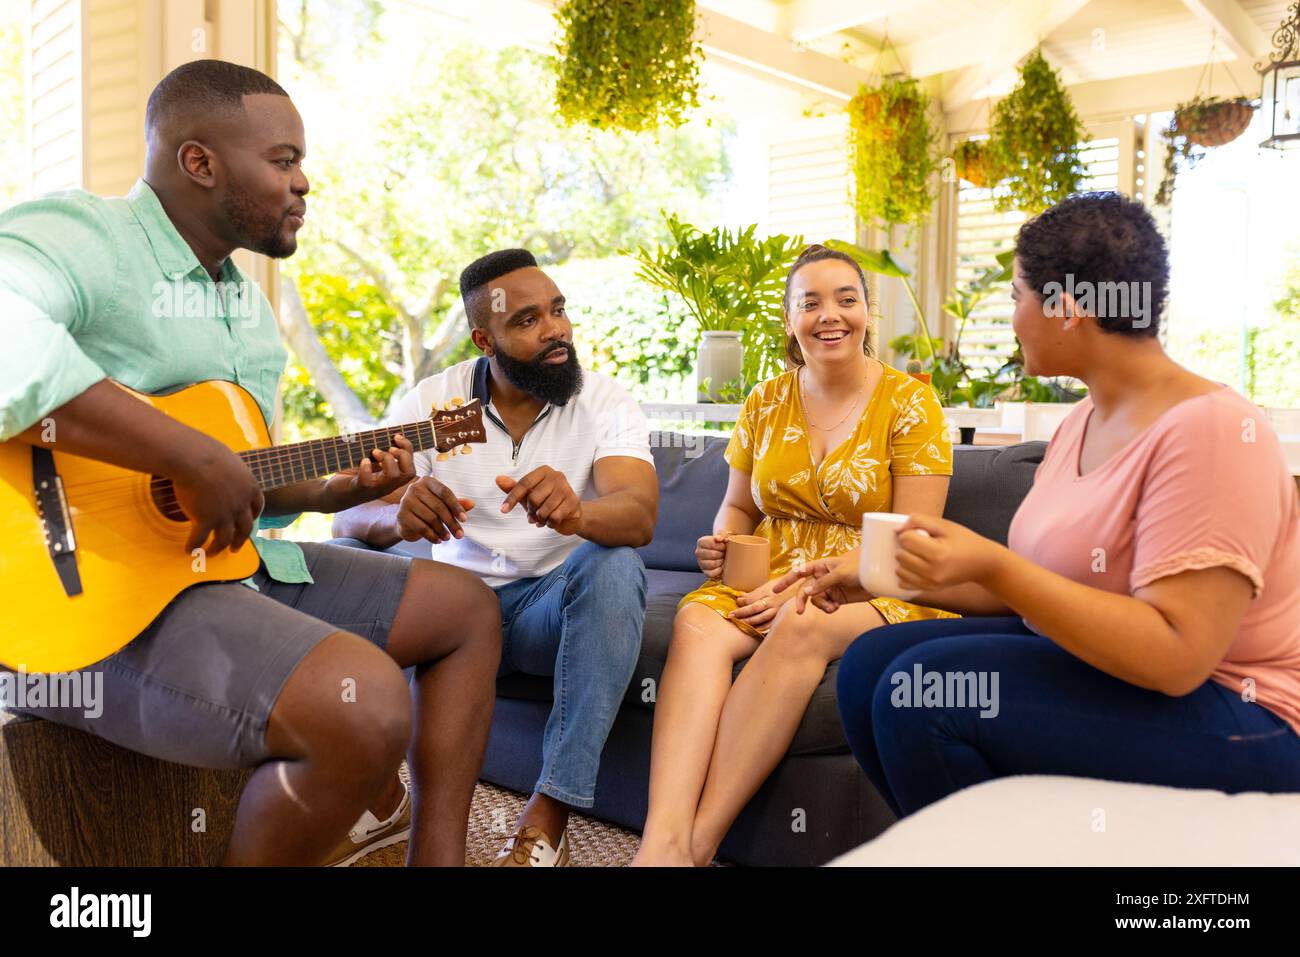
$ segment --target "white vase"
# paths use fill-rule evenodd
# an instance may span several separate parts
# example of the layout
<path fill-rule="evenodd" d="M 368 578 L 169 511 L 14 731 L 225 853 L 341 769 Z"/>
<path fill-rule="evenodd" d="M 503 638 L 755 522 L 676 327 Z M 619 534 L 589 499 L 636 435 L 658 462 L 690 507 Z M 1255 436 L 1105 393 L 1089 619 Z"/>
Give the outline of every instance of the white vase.
<path fill-rule="evenodd" d="M 720 390 L 729 385 L 736 385 L 742 374 L 743 366 L 743 351 L 740 331 L 704 331 L 701 336 L 697 354 L 696 371 L 697 397 L 700 402 L 720 402 L 723 398 Z M 705 386 L 706 379 L 708 383 L 707 392 Z"/>

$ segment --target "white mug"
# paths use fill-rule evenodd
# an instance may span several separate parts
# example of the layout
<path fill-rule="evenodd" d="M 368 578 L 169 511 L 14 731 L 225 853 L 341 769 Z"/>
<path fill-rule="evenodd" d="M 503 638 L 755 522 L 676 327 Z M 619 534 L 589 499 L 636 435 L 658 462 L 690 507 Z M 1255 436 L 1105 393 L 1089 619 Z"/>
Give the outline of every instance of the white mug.
<path fill-rule="evenodd" d="M 896 570 L 898 547 L 896 530 L 909 520 L 906 514 L 876 512 L 863 514 L 862 519 L 862 537 L 860 549 L 859 575 L 862 586 L 873 597 L 888 597 L 909 600 L 920 594 L 919 590 L 903 589 L 898 580 Z"/>

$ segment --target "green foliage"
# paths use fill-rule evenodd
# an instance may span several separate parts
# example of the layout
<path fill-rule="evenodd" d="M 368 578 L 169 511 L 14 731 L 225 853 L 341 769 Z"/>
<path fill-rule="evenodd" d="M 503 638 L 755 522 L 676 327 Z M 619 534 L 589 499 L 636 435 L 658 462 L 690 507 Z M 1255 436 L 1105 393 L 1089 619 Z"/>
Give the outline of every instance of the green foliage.
<path fill-rule="evenodd" d="M 652 248 L 633 249 L 628 254 L 641 266 L 637 276 L 654 287 L 679 295 L 694 318 L 697 331 L 741 331 L 744 350 L 744 391 L 763 379 L 783 370 L 786 338 L 782 319 L 785 278 L 804 246 L 803 238 L 780 234 L 763 239 L 755 238 L 755 226 L 732 230 L 718 227 L 706 232 L 679 220 L 676 215 L 664 215 L 672 241 Z"/>
<path fill-rule="evenodd" d="M 847 107 L 850 132 L 850 149 L 854 180 L 854 205 L 859 218 L 869 224 L 919 224 L 929 219 L 935 197 L 930 177 L 938 168 L 937 137 L 932 129 L 928 115 L 929 99 L 915 78 L 887 78 L 877 87 L 862 86 Z"/>
<path fill-rule="evenodd" d="M 596 260 L 571 260 L 548 271 L 565 296 L 573 327 L 575 345 L 584 367 L 612 376 L 639 399 L 665 401 L 665 397 L 683 393 L 693 366 L 695 332 L 693 318 L 683 301 L 664 292 L 657 292 L 639 280 L 634 263 L 622 256 Z"/>
<path fill-rule="evenodd" d="M 300 277 L 297 285 L 305 308 L 328 355 L 346 381 L 365 402 L 370 413 L 377 418 L 382 415 L 393 393 L 401 384 L 399 350 L 388 331 L 395 319 L 392 309 L 374 286 L 357 282 L 342 276 L 314 273 Z M 333 430 L 333 412 L 304 369 L 296 363 L 290 363 L 283 381 L 282 397 L 285 420 L 306 435 L 324 434 Z"/>
<path fill-rule="evenodd" d="M 612 3 L 607 0 L 566 0 L 555 12 L 562 36 L 554 63 L 558 114 L 569 124 L 582 123 L 598 129 L 619 129 L 636 132 L 656 129 L 662 125 L 681 126 L 689 109 L 698 107 L 699 71 L 704 55 L 695 38 L 695 0 L 624 0 Z"/>
<path fill-rule="evenodd" d="M 1085 133 L 1068 93 L 1056 73 L 1037 49 L 1021 67 L 1019 82 L 1013 91 L 997 103 L 992 114 L 990 147 L 1000 179 L 994 193 L 995 205 L 1000 211 L 1018 210 L 1035 215 L 1080 189 L 1086 173 L 1078 148 Z"/>

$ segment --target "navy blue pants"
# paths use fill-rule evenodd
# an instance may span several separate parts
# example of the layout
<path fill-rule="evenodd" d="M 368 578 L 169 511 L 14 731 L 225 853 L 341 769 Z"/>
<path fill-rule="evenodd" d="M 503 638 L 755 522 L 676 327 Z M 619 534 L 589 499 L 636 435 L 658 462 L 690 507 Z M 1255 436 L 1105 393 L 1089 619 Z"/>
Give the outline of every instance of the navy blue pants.
<path fill-rule="evenodd" d="M 1225 791 L 1300 792 L 1300 737 L 1282 718 L 1230 688 L 1208 681 L 1189 695 L 1177 698 L 1137 687 L 1094 668 L 1026 628 L 1019 618 L 967 618 L 904 623 L 874 630 L 857 639 L 841 660 L 838 673 L 838 701 L 845 733 L 855 757 L 877 789 L 901 818 L 953 792 L 994 778 L 1020 774 L 1050 774 Z"/>

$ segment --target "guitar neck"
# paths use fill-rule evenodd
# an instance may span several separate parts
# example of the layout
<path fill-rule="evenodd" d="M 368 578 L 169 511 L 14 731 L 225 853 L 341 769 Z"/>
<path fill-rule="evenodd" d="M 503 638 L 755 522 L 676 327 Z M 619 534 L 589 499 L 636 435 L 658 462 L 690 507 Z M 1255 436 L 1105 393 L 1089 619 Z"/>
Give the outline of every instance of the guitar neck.
<path fill-rule="evenodd" d="M 394 446 L 393 438 L 399 434 L 406 437 L 417 452 L 435 448 L 437 437 L 433 422 L 427 421 L 386 427 L 339 436 L 240 452 L 240 456 L 249 467 L 262 490 L 267 491 L 299 482 L 325 477 L 345 469 L 358 468 L 374 448 L 387 449 Z"/>

